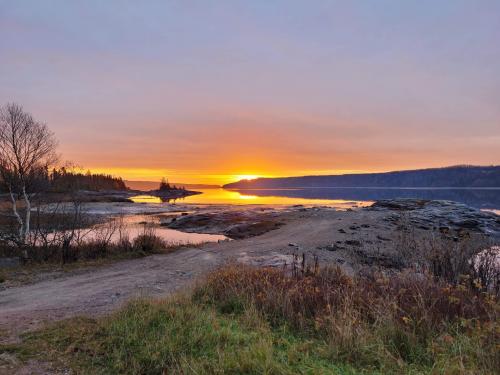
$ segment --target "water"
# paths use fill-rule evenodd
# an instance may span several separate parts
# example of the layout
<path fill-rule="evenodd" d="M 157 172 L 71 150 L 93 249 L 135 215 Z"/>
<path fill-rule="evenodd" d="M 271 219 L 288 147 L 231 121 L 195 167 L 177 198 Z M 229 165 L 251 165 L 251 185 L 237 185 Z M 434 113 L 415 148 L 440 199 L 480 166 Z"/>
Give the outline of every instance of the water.
<path fill-rule="evenodd" d="M 210 189 L 200 190 L 202 194 L 170 201 L 170 203 L 215 204 L 230 204 L 237 205 L 248 204 L 293 205 L 299 204 L 310 205 L 327 205 L 339 208 L 346 208 L 354 206 L 363 206 L 370 205 L 373 201 L 381 199 L 408 198 L 414 198 L 434 200 L 449 200 L 463 203 L 476 208 L 500 213 L 500 188 L 467 189 L 445 188 L 306 188 L 304 189 L 256 189 L 238 190 Z M 132 197 L 135 202 L 161 203 L 160 198 L 147 196 Z"/>
<path fill-rule="evenodd" d="M 242 205 L 262 204 L 265 205 L 328 205 L 344 209 L 354 207 L 370 205 L 373 201 L 357 201 L 341 199 L 335 199 L 316 197 L 310 197 L 288 196 L 281 194 L 281 190 L 272 192 L 276 194 L 264 195 L 262 190 L 249 192 L 241 192 L 233 190 L 217 189 L 204 189 L 199 191 L 203 194 L 194 195 L 183 198 L 168 201 L 168 203 L 196 204 L 219 204 Z M 137 203 L 167 203 L 167 201 L 163 201 L 157 197 L 145 195 L 140 195 L 130 198 Z"/>
<path fill-rule="evenodd" d="M 145 228 L 153 228 L 154 234 L 162 239 L 169 244 L 182 245 L 195 245 L 208 242 L 216 242 L 229 239 L 226 236 L 214 234 L 188 233 L 175 230 L 160 226 L 160 221 L 158 217 L 147 215 L 127 215 L 122 217 L 113 219 L 108 223 L 96 226 L 97 231 L 90 233 L 86 240 L 89 240 L 99 236 L 102 231 L 107 231 L 111 228 L 115 228 L 112 233 L 111 238 L 111 242 L 118 242 L 125 232 L 128 237 L 131 240 L 144 233 Z M 118 224 L 119 222 L 121 227 L 117 229 Z M 117 225 L 112 225 L 113 222 Z"/>

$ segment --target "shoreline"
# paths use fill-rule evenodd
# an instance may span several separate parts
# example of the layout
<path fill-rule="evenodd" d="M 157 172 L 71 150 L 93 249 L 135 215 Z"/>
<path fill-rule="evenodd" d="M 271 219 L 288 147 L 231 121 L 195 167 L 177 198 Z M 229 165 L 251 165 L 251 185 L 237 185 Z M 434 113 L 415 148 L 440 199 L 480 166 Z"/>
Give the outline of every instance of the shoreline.
<path fill-rule="evenodd" d="M 409 254 L 401 253 L 405 243 L 424 246 L 427 241 L 439 239 L 454 244 L 472 240 L 476 243 L 500 243 L 500 216 L 475 210 L 463 205 L 432 201 L 404 201 L 381 202 L 371 207 L 341 211 L 334 208 L 297 206 L 278 209 L 271 207 L 233 207 L 229 210 L 211 207 L 201 207 L 185 214 L 180 209 L 177 216 L 162 216 L 165 212 L 151 213 L 159 216 L 163 226 L 187 232 L 223 234 L 236 240 L 185 247 L 175 252 L 119 261 L 97 267 L 37 277 L 35 282 L 19 286 L 8 287 L 0 292 L 0 329 L 22 331 L 36 326 L 43 321 L 59 320 L 69 316 L 101 314 L 112 311 L 134 296 L 163 296 L 188 286 L 199 276 L 229 262 L 271 267 L 281 267 L 292 262 L 294 256 L 304 254 L 315 259 L 322 265 L 336 265 L 351 275 L 371 266 L 391 273 L 401 268 Z"/>

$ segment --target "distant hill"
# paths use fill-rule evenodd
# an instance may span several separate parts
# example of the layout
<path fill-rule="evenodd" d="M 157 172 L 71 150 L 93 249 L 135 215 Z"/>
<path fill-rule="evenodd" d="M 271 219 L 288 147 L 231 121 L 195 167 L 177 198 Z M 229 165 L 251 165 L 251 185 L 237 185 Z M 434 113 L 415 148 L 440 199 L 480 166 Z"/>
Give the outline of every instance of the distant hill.
<path fill-rule="evenodd" d="M 160 181 L 125 181 L 125 183 L 130 189 L 137 190 L 141 190 L 146 191 L 158 189 Z M 196 190 L 197 189 L 202 189 L 221 188 L 217 185 L 199 184 L 193 184 L 175 183 L 171 183 L 171 185 L 175 185 L 177 187 L 183 187 L 188 190 L 192 189 Z"/>
<path fill-rule="evenodd" d="M 443 187 L 500 187 L 500 166 L 453 166 L 449 167 L 415 170 L 397 171 L 381 173 L 354 174 L 334 175 L 310 176 L 275 178 L 261 178 L 253 180 L 243 180 L 222 186 L 228 189 L 260 189 L 330 187 Z"/>

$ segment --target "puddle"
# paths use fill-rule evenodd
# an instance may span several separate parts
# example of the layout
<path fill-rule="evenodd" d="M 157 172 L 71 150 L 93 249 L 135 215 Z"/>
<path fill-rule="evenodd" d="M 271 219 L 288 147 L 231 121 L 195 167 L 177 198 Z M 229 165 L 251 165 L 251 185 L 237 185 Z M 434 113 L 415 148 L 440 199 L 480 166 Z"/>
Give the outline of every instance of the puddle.
<path fill-rule="evenodd" d="M 194 245 L 209 242 L 216 242 L 228 240 L 227 236 L 215 234 L 189 233 L 160 226 L 160 222 L 159 217 L 151 215 L 128 215 L 120 217 L 114 217 L 110 222 L 96 226 L 98 230 L 90 233 L 85 238 L 88 240 L 102 236 L 107 231 L 112 241 L 116 242 L 125 236 L 132 240 L 146 231 L 152 230 L 154 234 L 162 239 L 169 244 L 190 245 Z M 171 216 L 167 214 L 161 217 Z"/>

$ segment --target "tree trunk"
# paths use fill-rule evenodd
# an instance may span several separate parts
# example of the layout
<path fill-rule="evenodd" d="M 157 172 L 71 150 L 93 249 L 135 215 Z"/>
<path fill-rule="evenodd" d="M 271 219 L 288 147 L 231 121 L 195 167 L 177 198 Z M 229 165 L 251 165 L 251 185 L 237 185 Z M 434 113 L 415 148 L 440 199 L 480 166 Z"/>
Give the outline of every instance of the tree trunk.
<path fill-rule="evenodd" d="M 24 223 L 17 209 L 17 200 L 13 193 L 11 188 L 9 186 L 9 191 L 12 205 L 12 209 L 14 216 L 15 216 L 19 226 L 19 234 L 18 232 L 19 241 L 23 241 L 24 235 Z"/>
<path fill-rule="evenodd" d="M 23 241 L 26 244 L 29 234 L 30 229 L 31 209 L 31 203 L 26 192 L 25 186 L 23 186 L 23 195 L 25 202 L 26 207 L 25 226 L 24 232 Z"/>

